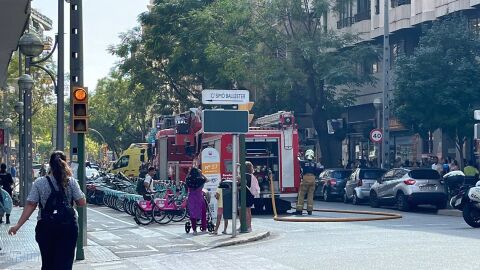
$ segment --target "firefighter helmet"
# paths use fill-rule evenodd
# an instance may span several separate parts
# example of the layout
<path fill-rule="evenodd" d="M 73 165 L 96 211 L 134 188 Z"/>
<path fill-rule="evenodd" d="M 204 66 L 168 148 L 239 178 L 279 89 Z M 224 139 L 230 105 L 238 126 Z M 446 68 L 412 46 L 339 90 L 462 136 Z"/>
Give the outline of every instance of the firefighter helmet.
<path fill-rule="evenodd" d="M 309 150 L 306 150 L 305 154 L 305 158 L 309 160 L 313 160 L 315 155 L 313 150 L 311 149 L 307 149 Z"/>

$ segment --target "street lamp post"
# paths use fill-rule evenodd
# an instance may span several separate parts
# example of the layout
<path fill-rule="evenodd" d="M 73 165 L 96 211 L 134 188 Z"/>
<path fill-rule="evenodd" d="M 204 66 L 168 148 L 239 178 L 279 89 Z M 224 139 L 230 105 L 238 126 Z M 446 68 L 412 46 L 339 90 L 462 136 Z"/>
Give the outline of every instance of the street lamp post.
<path fill-rule="evenodd" d="M 23 187 L 22 198 L 22 205 L 25 205 L 26 199 L 31 188 L 33 178 L 32 171 L 32 129 L 31 116 L 32 90 L 34 82 L 32 78 L 29 74 L 24 74 L 19 77 L 18 82 L 19 88 L 24 94 L 24 104 L 23 108 L 24 122 L 23 138 L 24 138 L 23 168 L 23 172 L 21 188 Z"/>
<path fill-rule="evenodd" d="M 56 37 L 54 47 L 46 57 L 35 61 L 31 60 L 42 53 L 44 48 L 43 42 L 37 35 L 30 33 L 25 33 L 20 39 L 19 43 L 20 51 L 26 56 L 26 73 L 30 75 L 30 68 L 35 67 L 42 70 L 48 74 L 54 85 L 54 90 L 57 97 L 57 109 L 56 116 L 57 114 L 56 129 L 56 140 L 55 149 L 63 151 L 64 149 L 64 81 L 64 61 L 63 52 L 64 54 L 63 46 L 63 28 L 59 29 L 59 33 Z M 57 48 L 57 44 L 59 49 L 58 62 L 58 73 L 57 71 L 58 80 L 55 76 L 52 71 L 40 65 L 39 64 L 48 60 L 53 54 Z"/>
<path fill-rule="evenodd" d="M 17 102 L 14 107 L 16 113 L 18 114 L 19 118 L 18 129 L 19 127 L 19 138 L 18 157 L 17 161 L 18 167 L 18 176 L 16 176 L 20 179 L 23 179 L 23 165 L 24 163 L 22 158 L 23 154 L 23 145 L 24 141 L 23 134 L 23 111 L 24 103 L 20 100 L 23 100 L 23 91 L 19 86 L 19 95 L 20 101 Z M 23 196 L 24 192 L 24 183 L 25 182 L 21 181 L 19 183 L 20 187 L 19 189 L 20 193 L 20 197 L 21 199 L 25 196 Z M 23 200 L 21 200 L 21 207 L 25 205 L 23 205 Z"/>
<path fill-rule="evenodd" d="M 380 113 L 380 111 L 382 108 L 382 100 L 379 98 L 375 98 L 373 102 L 374 107 L 376 111 L 377 118 L 376 119 L 376 127 L 377 129 L 382 128 Z M 378 151 L 376 151 L 377 161 L 377 167 L 380 168 L 381 166 L 381 144 L 377 144 L 375 145 L 379 147 Z"/>

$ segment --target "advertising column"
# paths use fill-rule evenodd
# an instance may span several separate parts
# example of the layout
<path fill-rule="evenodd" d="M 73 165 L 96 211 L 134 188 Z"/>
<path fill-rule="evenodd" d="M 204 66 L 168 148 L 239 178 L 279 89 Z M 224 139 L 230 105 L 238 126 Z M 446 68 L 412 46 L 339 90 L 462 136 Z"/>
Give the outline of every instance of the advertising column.
<path fill-rule="evenodd" d="M 208 180 L 204 187 L 208 191 L 210 198 L 210 202 L 209 207 L 215 224 L 217 213 L 217 201 L 215 197 L 215 194 L 220 181 L 221 176 L 220 171 L 220 156 L 217 150 L 213 148 L 206 148 L 202 151 L 201 158 L 201 166 L 203 174 Z"/>

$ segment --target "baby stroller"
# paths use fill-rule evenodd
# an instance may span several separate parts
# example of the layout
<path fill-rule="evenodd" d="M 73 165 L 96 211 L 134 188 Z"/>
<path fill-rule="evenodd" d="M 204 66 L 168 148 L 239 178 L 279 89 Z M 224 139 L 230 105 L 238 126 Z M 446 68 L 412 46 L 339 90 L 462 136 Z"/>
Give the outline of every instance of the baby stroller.
<path fill-rule="evenodd" d="M 204 194 L 203 197 L 205 202 L 206 208 L 207 230 L 209 232 L 213 232 L 215 228 L 215 226 L 213 222 L 213 218 L 211 213 L 209 205 L 209 201 L 206 194 Z M 189 233 L 192 228 L 191 222 L 189 221 L 188 220 L 185 224 L 185 229 L 186 233 Z M 202 221 L 201 220 L 197 220 L 197 224 L 200 224 L 198 223 Z"/>

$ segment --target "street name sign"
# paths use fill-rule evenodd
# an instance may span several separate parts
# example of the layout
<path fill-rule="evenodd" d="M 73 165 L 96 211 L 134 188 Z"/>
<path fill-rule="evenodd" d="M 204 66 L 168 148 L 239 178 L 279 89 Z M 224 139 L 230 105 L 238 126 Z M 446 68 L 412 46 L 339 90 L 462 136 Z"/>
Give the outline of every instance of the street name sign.
<path fill-rule="evenodd" d="M 382 130 L 378 129 L 372 129 L 370 133 L 370 140 L 375 143 L 380 143 L 382 141 L 383 137 L 383 135 Z"/>
<path fill-rule="evenodd" d="M 245 104 L 249 102 L 249 90 L 223 90 L 211 89 L 207 89 L 202 91 L 202 104 L 222 105 Z"/>
<path fill-rule="evenodd" d="M 247 133 L 249 128 L 248 115 L 248 111 L 228 110 L 203 110 L 202 115 L 202 126 L 204 133 L 227 133 L 240 134 Z"/>

